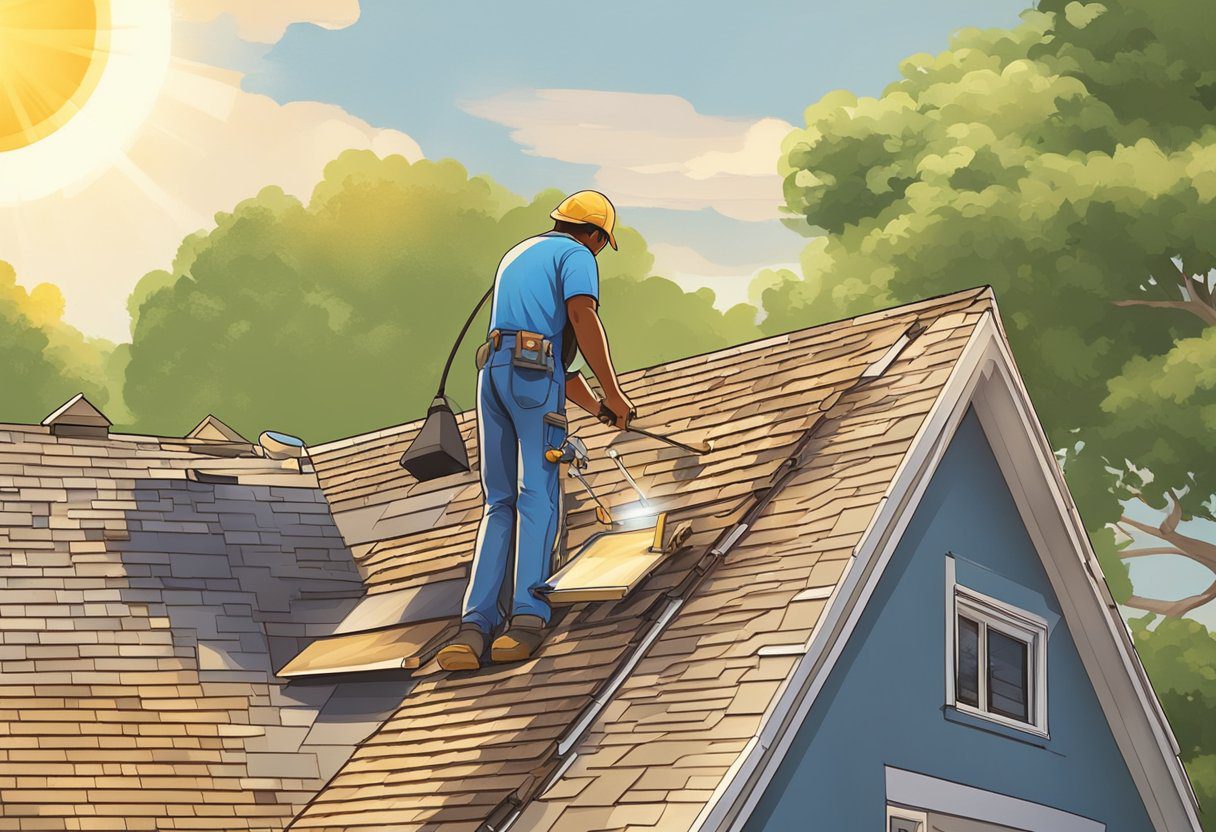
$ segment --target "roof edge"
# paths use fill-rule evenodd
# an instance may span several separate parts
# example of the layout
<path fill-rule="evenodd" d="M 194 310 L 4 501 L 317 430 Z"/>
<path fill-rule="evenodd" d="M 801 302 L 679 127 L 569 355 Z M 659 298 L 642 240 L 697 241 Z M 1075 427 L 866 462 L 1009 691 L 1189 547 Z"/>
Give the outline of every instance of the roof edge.
<path fill-rule="evenodd" d="M 979 284 L 972 287 L 944 293 L 910 302 L 881 308 L 867 312 L 820 322 L 813 325 L 745 341 L 739 343 L 625 371 L 621 375 L 627 377 L 634 374 L 644 374 L 652 370 L 735 350 L 749 350 L 758 349 L 770 343 L 789 338 L 791 335 L 889 313 L 894 314 L 905 311 L 910 307 L 927 304 L 958 296 L 973 294 L 975 298 L 988 297 L 995 307 L 996 297 L 991 284 Z M 423 423 L 426 417 L 421 417 L 375 430 L 340 437 L 309 446 L 309 450 L 322 454 L 357 444 L 361 440 L 367 441 L 389 437 L 406 431 Z M 468 419 L 476 412 L 474 407 L 456 413 L 457 419 Z"/>
<path fill-rule="evenodd" d="M 1101 574 L 1087 536 L 1019 375 L 994 302 L 972 336 L 899 467 L 836 590 L 808 640 L 802 657 L 793 667 L 765 715 L 759 730 L 740 755 L 690 828 L 696 832 L 736 832 L 741 829 L 786 754 L 794 736 L 829 677 L 917 505 L 981 382 L 992 375 L 984 369 L 995 362 L 1009 388 L 1026 439 L 1033 445 L 1060 516 L 1074 540 L 1073 550 L 1084 570 L 1135 692 L 1170 779 L 1181 810 L 1194 832 L 1200 832 L 1194 793 L 1176 750 L 1177 746 L 1166 718 L 1141 666 L 1122 620 L 1114 621 L 1118 613 Z M 1160 805 L 1141 792 L 1141 799 L 1160 830 L 1174 830 Z M 1150 787 L 1152 797 L 1162 796 Z M 1114 696 L 1108 684 L 1103 690 Z M 1122 754 L 1127 750 L 1117 741 Z"/>

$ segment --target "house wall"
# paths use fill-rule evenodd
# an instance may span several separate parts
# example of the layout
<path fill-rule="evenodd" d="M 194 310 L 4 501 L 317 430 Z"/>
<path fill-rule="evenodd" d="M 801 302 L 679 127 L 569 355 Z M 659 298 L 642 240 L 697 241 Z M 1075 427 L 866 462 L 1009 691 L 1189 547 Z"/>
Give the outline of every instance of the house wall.
<path fill-rule="evenodd" d="M 886 798 L 884 766 L 892 766 L 1042 804 L 1106 823 L 1109 832 L 1147 832 L 1153 828 L 1109 729 L 1061 614 L 1059 605 L 974 413 L 966 414 L 839 661 L 744 829 L 753 832 L 785 830 L 882 830 Z M 945 707 L 946 553 L 954 554 L 957 582 L 1041 616 L 1048 621 L 1048 740 L 992 725 Z"/>

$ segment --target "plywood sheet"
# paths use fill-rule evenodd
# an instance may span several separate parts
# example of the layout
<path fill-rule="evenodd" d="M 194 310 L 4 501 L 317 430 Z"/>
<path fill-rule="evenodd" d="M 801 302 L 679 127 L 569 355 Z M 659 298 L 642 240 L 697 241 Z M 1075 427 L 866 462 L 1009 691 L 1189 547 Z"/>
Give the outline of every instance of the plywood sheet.
<path fill-rule="evenodd" d="M 281 670 L 278 675 L 287 678 L 294 678 L 327 674 L 392 669 L 415 669 L 420 666 L 423 653 L 437 641 L 437 637 L 452 626 L 452 619 L 436 619 L 363 632 L 326 637 L 312 643 Z"/>
<path fill-rule="evenodd" d="M 601 533 L 590 538 L 568 564 L 551 578 L 548 599 L 553 604 L 566 604 L 590 601 L 618 600 L 628 595 L 663 559 L 664 554 L 651 549 L 656 534 L 653 527 L 630 531 Z"/>

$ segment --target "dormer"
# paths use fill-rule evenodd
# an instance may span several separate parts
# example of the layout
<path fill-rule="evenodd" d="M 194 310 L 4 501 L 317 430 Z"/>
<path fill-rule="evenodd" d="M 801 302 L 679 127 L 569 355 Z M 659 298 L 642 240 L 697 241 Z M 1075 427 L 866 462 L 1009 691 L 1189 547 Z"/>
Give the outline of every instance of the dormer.
<path fill-rule="evenodd" d="M 111 421 L 80 392 L 43 419 L 41 424 L 49 428 L 54 435 L 58 436 L 99 438 L 108 436 Z"/>

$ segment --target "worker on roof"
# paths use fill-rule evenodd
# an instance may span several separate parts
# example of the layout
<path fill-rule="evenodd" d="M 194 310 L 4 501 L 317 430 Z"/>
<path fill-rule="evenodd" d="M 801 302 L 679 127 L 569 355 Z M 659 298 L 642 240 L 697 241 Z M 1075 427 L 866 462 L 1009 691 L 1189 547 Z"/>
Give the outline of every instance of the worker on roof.
<path fill-rule="evenodd" d="M 546 460 L 546 450 L 560 448 L 566 440 L 566 399 L 624 430 L 635 411 L 620 386 L 598 312 L 599 279 L 595 257 L 609 244 L 616 250 L 614 207 L 607 197 L 596 191 L 580 191 L 568 197 L 551 213 L 554 229 L 516 245 L 503 257 L 496 275 L 487 343 L 479 350 L 477 403 L 481 480 L 485 501 L 469 583 L 463 600 L 462 625 L 456 637 L 437 654 L 437 662 L 446 670 L 478 669 L 488 641 L 500 628 L 499 596 L 514 552 L 513 589 L 508 627 L 491 642 L 490 659 L 498 663 L 528 659 L 541 643 L 550 620 L 550 607 L 538 591 L 548 580 L 559 528 L 560 496 L 559 463 Z M 567 373 L 571 336 L 605 394 L 601 402 L 580 373 Z"/>

